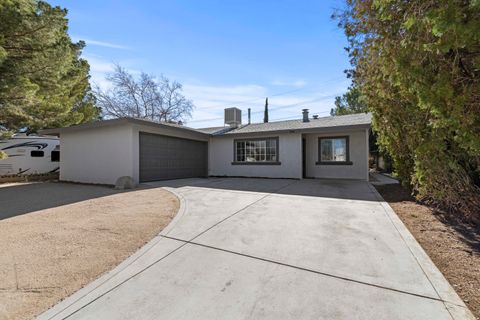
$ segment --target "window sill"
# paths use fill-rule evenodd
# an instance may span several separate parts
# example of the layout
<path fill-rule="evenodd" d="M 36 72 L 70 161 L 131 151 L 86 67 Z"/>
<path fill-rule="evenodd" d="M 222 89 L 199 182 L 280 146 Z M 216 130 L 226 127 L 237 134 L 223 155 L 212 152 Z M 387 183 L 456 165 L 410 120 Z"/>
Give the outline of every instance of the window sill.
<path fill-rule="evenodd" d="M 263 162 L 257 161 L 259 162 L 233 162 L 230 164 L 235 165 L 281 165 L 281 162 Z"/>
<path fill-rule="evenodd" d="M 320 161 L 316 162 L 316 165 L 353 165 L 353 162 L 351 161 Z"/>

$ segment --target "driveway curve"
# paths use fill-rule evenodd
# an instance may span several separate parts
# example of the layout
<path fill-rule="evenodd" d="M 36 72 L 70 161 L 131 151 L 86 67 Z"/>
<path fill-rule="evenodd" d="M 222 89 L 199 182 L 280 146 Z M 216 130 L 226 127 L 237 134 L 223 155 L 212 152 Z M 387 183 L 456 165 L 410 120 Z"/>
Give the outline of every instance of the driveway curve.
<path fill-rule="evenodd" d="M 433 319 L 474 319 L 465 305 L 391 209 L 368 182 L 339 180 L 282 180 L 235 178 L 213 178 L 209 179 L 191 179 L 148 183 L 152 186 L 164 187 L 178 195 L 181 201 L 180 211 L 167 228 L 144 247 L 116 268 L 41 315 L 39 319 Z"/>

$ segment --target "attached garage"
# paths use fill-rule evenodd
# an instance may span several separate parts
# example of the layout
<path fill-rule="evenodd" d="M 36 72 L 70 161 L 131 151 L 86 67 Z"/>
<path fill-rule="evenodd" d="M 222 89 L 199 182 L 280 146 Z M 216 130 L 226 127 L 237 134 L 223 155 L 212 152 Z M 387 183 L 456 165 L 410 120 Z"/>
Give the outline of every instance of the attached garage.
<path fill-rule="evenodd" d="M 168 136 L 163 135 L 139 132 L 139 178 L 140 182 L 197 177 L 206 177 L 208 173 L 208 143 L 203 141 L 199 141 Z"/>

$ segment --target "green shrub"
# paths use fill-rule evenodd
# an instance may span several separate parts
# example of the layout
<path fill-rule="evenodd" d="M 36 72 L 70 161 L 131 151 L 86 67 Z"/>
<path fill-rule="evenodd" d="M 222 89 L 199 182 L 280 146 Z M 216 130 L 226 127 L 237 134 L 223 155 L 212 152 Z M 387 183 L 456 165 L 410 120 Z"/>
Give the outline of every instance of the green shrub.
<path fill-rule="evenodd" d="M 480 149 L 480 1 L 449 1 L 419 0 L 411 1 L 389 0 L 373 0 L 361 1 L 347 0 L 347 10 L 336 15 L 350 42 L 349 51 L 354 69 L 351 73 L 373 116 L 373 123 L 380 146 L 392 156 L 396 172 L 403 182 L 413 188 L 418 199 L 430 202 L 473 222 L 480 222 L 480 183 L 479 179 Z"/>

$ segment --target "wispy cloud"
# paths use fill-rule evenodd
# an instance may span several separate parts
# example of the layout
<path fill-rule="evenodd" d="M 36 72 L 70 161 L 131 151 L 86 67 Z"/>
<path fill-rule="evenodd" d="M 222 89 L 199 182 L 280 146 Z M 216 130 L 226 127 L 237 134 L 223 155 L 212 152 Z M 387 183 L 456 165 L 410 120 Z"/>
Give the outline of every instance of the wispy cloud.
<path fill-rule="evenodd" d="M 114 63 L 111 62 L 102 58 L 102 57 L 94 55 L 83 55 L 83 59 L 84 58 L 88 61 L 90 66 L 90 70 L 93 72 L 100 73 L 108 73 L 113 71 L 114 69 Z"/>
<path fill-rule="evenodd" d="M 109 42 L 95 40 L 82 37 L 72 36 L 72 40 L 76 42 L 83 40 L 87 45 L 98 46 L 109 48 L 125 50 L 131 50 L 131 48 L 127 46 L 122 45 Z"/>
<path fill-rule="evenodd" d="M 305 87 L 307 84 L 308 83 L 304 80 L 303 79 L 291 80 L 276 79 L 271 82 L 271 85 L 276 86 L 294 87 L 297 88 Z"/>
<path fill-rule="evenodd" d="M 227 86 L 217 86 L 213 85 L 185 83 L 183 87 L 185 96 L 193 101 L 196 107 L 193 113 L 192 119 L 187 124 L 193 127 L 222 126 L 223 122 L 223 109 L 229 107 L 234 107 L 245 108 L 248 103 L 260 102 L 267 94 L 267 88 L 259 85 L 251 84 L 247 84 Z"/>
<path fill-rule="evenodd" d="M 97 86 L 104 90 L 111 88 L 111 84 L 106 80 L 106 75 L 114 70 L 114 64 L 111 62 L 102 58 L 102 57 L 95 55 L 85 55 L 85 54 L 81 57 L 87 60 L 90 66 L 90 73 L 93 86 Z"/>
<path fill-rule="evenodd" d="M 248 102 L 260 100 L 267 96 L 268 89 L 260 85 L 250 84 L 227 86 L 195 85 L 197 84 L 186 84 L 183 86 L 185 94 L 191 97 L 194 97 L 195 103 L 202 106 L 202 109 L 211 109 L 222 108 L 228 106 L 238 106 Z"/>
<path fill-rule="evenodd" d="M 343 93 L 345 85 L 333 86 L 329 84 L 325 86 L 317 86 L 281 92 L 274 92 L 274 88 L 253 84 L 249 84 L 229 86 L 223 86 L 191 84 L 184 84 L 184 93 L 188 98 L 193 100 L 196 106 L 191 120 L 186 124 L 193 127 L 197 127 L 219 126 L 223 125 L 223 110 L 227 107 L 237 107 L 243 110 L 243 118 L 244 124 L 247 120 L 247 109 L 251 107 L 252 113 L 252 121 L 257 122 L 261 121 L 263 116 L 264 97 L 269 97 L 270 118 L 272 121 L 288 119 L 301 118 L 301 108 L 309 108 L 312 114 L 317 114 L 321 116 L 327 116 L 333 106 L 335 96 Z"/>
<path fill-rule="evenodd" d="M 313 84 L 294 87 L 291 82 L 283 87 L 271 84 L 263 85 L 252 83 L 229 85 L 214 85 L 197 80 L 183 81 L 179 79 L 183 84 L 183 92 L 185 96 L 193 101 L 196 107 L 193 112 L 192 118 L 187 121 L 187 126 L 196 127 L 223 126 L 223 112 L 226 107 L 237 107 L 243 110 L 243 122 L 247 123 L 247 109 L 251 107 L 252 115 L 252 122 L 262 122 L 265 97 L 269 97 L 270 121 L 301 118 L 301 108 L 309 108 L 312 115 L 317 114 L 321 116 L 327 116 L 334 105 L 334 97 L 343 93 L 348 85 L 348 80 L 327 81 L 323 84 Z M 107 81 L 105 75 L 114 70 L 114 63 L 98 55 L 86 55 L 85 58 L 90 62 L 92 82 L 104 90 L 111 89 L 111 84 Z M 131 73 L 136 74 L 140 72 L 127 67 L 137 65 L 136 61 L 122 61 L 121 65 L 126 66 Z"/>
<path fill-rule="evenodd" d="M 135 76 L 137 76 L 142 72 L 129 66 L 136 65 L 136 60 L 132 60 L 124 59 L 120 61 L 111 61 L 101 56 L 92 54 L 85 54 L 81 57 L 87 60 L 90 66 L 90 74 L 92 78 L 92 82 L 94 85 L 98 85 L 101 89 L 106 90 L 111 88 L 111 83 L 106 80 L 106 76 L 110 73 L 114 71 L 116 62 L 130 73 Z"/>

